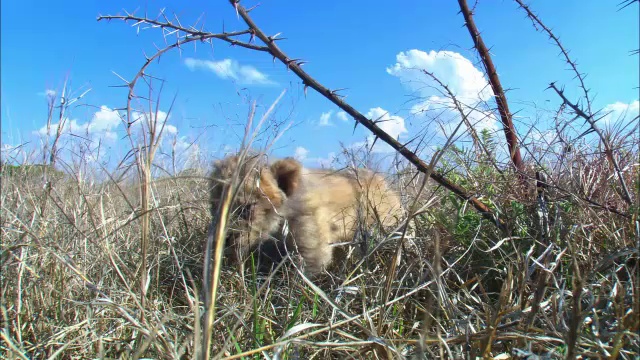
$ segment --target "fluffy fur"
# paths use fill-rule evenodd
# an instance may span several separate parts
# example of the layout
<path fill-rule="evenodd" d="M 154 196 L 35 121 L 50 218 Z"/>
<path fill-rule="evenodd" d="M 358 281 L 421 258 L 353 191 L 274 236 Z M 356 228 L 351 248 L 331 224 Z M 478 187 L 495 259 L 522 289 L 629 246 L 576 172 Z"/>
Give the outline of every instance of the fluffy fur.
<path fill-rule="evenodd" d="M 287 195 L 280 189 L 270 169 L 262 163 L 261 158 L 254 155 L 248 155 L 242 162 L 239 156 L 235 155 L 215 162 L 210 184 L 211 192 L 211 208 L 212 214 L 216 213 L 221 200 L 223 185 L 231 181 L 236 173 L 239 184 L 231 209 L 233 215 L 228 229 L 227 242 L 228 256 L 235 260 L 242 258 L 245 252 L 251 249 L 274 234 L 280 229 L 283 219 L 277 210 L 282 208 Z"/>
<path fill-rule="evenodd" d="M 239 215 L 229 233 L 230 245 L 236 254 L 242 254 L 267 239 L 274 236 L 281 238 L 283 224 L 287 221 L 289 229 L 287 245 L 297 250 L 304 260 L 306 271 L 313 274 L 321 271 L 331 263 L 333 257 L 331 244 L 352 240 L 359 224 L 369 226 L 378 223 L 385 227 L 396 225 L 404 214 L 398 195 L 390 188 L 382 177 L 366 169 L 335 171 L 304 168 L 301 163 L 291 158 L 276 161 L 270 166 L 259 163 L 255 158 L 241 165 L 237 156 L 230 156 L 216 163 L 213 174 L 214 182 L 228 181 L 236 168 L 243 179 L 233 207 Z M 212 190 L 212 205 L 214 210 L 220 198 L 219 186 Z"/>

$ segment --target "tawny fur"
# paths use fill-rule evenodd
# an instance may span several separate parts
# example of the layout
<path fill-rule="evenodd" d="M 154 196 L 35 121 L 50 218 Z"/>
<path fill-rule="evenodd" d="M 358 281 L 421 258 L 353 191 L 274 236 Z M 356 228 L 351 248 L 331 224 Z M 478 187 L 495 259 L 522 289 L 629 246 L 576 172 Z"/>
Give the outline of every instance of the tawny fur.
<path fill-rule="evenodd" d="M 271 236 L 280 236 L 285 218 L 288 223 L 289 233 L 286 239 L 288 246 L 297 249 L 304 260 L 305 270 L 310 273 L 320 272 L 333 261 L 333 243 L 351 241 L 359 225 L 370 226 L 377 224 L 387 227 L 397 225 L 405 214 L 397 193 L 390 189 L 383 177 L 365 169 L 348 169 L 337 172 L 329 170 L 311 169 L 304 168 L 301 163 L 291 158 L 276 161 L 271 166 L 261 165 L 254 160 L 239 168 L 238 156 L 230 156 L 216 163 L 213 174 L 214 181 L 229 179 L 236 168 L 242 177 L 249 174 L 242 183 L 234 207 L 243 214 L 230 230 L 231 247 L 238 253 L 244 253 Z M 215 189 L 212 193 L 212 206 L 216 206 L 221 194 Z"/>
<path fill-rule="evenodd" d="M 216 213 L 221 200 L 223 184 L 232 181 L 235 172 L 240 185 L 231 208 L 232 215 L 227 238 L 227 248 L 230 249 L 228 256 L 236 260 L 242 257 L 245 253 L 276 232 L 280 229 L 283 219 L 277 210 L 282 208 L 286 197 L 285 193 L 280 189 L 270 169 L 262 164 L 261 159 L 251 153 L 241 162 L 239 156 L 234 155 L 215 162 L 210 184 L 211 192 L 211 208 L 212 214 Z"/>

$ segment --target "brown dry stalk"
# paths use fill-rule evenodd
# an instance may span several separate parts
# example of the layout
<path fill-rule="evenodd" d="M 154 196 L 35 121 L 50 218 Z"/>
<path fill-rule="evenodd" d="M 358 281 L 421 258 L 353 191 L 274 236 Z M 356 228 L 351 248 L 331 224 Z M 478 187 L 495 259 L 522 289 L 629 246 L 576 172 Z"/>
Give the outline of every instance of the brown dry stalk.
<path fill-rule="evenodd" d="M 475 209 L 501 229 L 505 228 L 504 222 L 496 217 L 490 208 L 473 195 L 469 194 L 465 189 L 446 178 L 443 174 L 432 169 L 412 151 L 383 130 L 373 121 L 365 116 L 343 100 L 340 95 L 321 84 L 301 68 L 302 61 L 290 58 L 276 45 L 276 38 L 268 36 L 260 29 L 249 15 L 249 11 L 239 4 L 239 0 L 229 0 L 239 15 L 249 27 L 253 35 L 260 39 L 267 47 L 270 54 L 279 60 L 299 77 L 303 82 L 306 90 L 309 86 L 354 118 L 357 122 L 365 127 L 377 137 L 389 145 L 415 166 L 420 173 L 429 174 L 432 179 L 461 198 L 471 203 Z"/>
<path fill-rule="evenodd" d="M 576 114 L 588 122 L 590 126 L 596 133 L 602 141 L 605 148 L 605 153 L 608 160 L 613 166 L 617 176 L 620 181 L 623 192 L 623 200 L 628 204 L 632 204 L 630 193 L 622 175 L 619 165 L 613 153 L 612 148 L 609 142 L 597 125 L 591 110 L 591 101 L 589 96 L 589 92 L 584 81 L 585 76 L 578 71 L 576 62 L 571 59 L 568 52 L 562 44 L 560 40 L 524 2 L 520 0 L 515 0 L 518 5 L 527 13 L 527 17 L 531 20 L 536 29 L 541 28 L 554 42 L 561 52 L 567 63 L 575 74 L 580 83 L 580 88 L 582 89 L 586 103 L 587 111 L 585 112 L 575 104 L 568 101 L 563 92 L 556 87 L 554 83 L 550 85 L 562 99 L 563 103 L 572 108 Z"/>
<path fill-rule="evenodd" d="M 499 173 L 503 180 L 505 180 L 504 173 L 498 166 L 493 155 L 491 153 L 480 139 L 475 129 L 471 123 L 468 118 L 468 113 L 465 113 L 462 103 L 458 99 L 448 86 L 444 83 L 434 74 L 424 69 L 423 72 L 430 77 L 440 85 L 446 92 L 449 97 L 453 102 L 455 108 L 460 115 L 463 121 L 469 130 L 474 142 L 484 153 L 493 166 L 495 170 Z"/>
<path fill-rule="evenodd" d="M 205 266 L 206 271 L 205 275 L 211 274 L 211 276 L 207 276 L 206 290 L 206 308 L 202 343 L 203 359 L 209 359 L 211 354 L 211 343 L 215 318 L 215 309 L 218 290 L 223 249 L 227 230 L 227 222 L 233 194 L 234 190 L 234 185 L 230 184 L 224 186 L 222 201 L 217 213 L 218 219 L 216 226 L 211 229 L 207 242 L 206 253 L 206 262 L 208 266 Z M 209 260 L 213 251 L 214 258 L 212 264 Z M 215 248 L 212 248 L 215 243 Z"/>
<path fill-rule="evenodd" d="M 563 101 L 563 103 L 569 106 L 577 115 L 585 120 L 596 133 L 601 140 L 604 147 L 604 151 L 608 161 L 613 167 L 617 177 L 619 179 L 622 190 L 622 198 L 627 204 L 632 205 L 632 200 L 629 191 L 623 176 L 622 171 L 617 161 L 611 145 L 607 138 L 597 125 L 593 115 L 585 113 L 579 106 L 569 101 L 562 90 L 556 87 L 555 83 L 551 83 L 550 86 L 560 97 Z"/>
<path fill-rule="evenodd" d="M 146 306 L 147 258 L 149 243 L 150 222 L 149 205 L 150 167 L 148 160 L 144 165 L 139 164 L 141 173 L 140 195 L 141 201 L 141 210 L 143 214 L 141 217 L 141 265 L 140 288 L 142 321 L 145 322 L 144 310 Z"/>
<path fill-rule="evenodd" d="M 505 93 L 498 76 L 497 71 L 487 48 L 474 21 L 472 13 L 467 4 L 466 0 L 458 0 L 461 11 L 465 20 L 465 24 L 473 40 L 475 46 L 485 67 L 486 72 L 488 76 L 490 85 L 493 91 L 508 145 L 512 162 L 517 171 L 523 175 L 524 167 L 518 145 L 518 141 Z"/>

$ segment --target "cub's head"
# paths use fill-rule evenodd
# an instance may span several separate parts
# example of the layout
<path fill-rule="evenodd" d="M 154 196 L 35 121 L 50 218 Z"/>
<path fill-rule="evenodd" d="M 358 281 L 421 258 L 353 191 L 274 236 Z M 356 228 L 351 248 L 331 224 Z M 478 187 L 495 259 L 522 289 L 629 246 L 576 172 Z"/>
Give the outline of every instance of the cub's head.
<path fill-rule="evenodd" d="M 230 218 L 226 245 L 230 248 L 232 258 L 236 259 L 255 247 L 260 242 L 269 238 L 279 230 L 282 223 L 282 212 L 287 196 L 291 195 L 298 185 L 302 167 L 300 163 L 292 159 L 279 160 L 270 166 L 265 164 L 263 157 L 249 154 L 243 160 L 237 155 L 232 155 L 215 162 L 211 178 L 211 212 L 215 214 L 222 199 L 223 185 L 231 181 L 236 173 L 238 181 L 238 190 L 230 208 Z"/>

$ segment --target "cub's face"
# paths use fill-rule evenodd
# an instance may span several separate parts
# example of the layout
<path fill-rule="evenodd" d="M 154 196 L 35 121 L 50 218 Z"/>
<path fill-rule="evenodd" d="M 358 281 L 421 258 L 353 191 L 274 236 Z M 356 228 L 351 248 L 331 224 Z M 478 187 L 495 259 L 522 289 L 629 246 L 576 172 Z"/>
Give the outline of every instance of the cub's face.
<path fill-rule="evenodd" d="M 287 194 L 279 187 L 278 179 L 272 171 L 275 165 L 270 168 L 260 163 L 258 158 L 249 158 L 240 163 L 238 156 L 231 156 L 215 163 L 212 177 L 211 203 L 213 212 L 216 212 L 222 197 L 223 183 L 229 181 L 236 171 L 239 175 L 238 190 L 230 209 L 230 219 L 228 228 L 227 245 L 232 250 L 231 257 L 242 255 L 263 240 L 268 239 L 270 235 L 278 230 L 282 222 L 280 211 Z M 280 170 L 282 181 L 286 181 L 286 176 Z"/>

